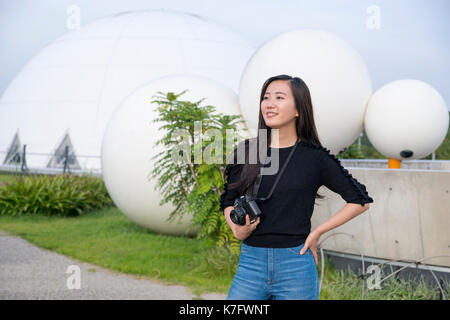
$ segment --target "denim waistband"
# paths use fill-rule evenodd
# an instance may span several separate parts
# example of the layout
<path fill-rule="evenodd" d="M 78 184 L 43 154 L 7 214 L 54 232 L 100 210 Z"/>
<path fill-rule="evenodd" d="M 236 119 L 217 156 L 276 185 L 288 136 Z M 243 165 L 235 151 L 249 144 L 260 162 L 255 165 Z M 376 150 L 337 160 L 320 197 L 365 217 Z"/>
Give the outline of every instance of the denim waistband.
<path fill-rule="evenodd" d="M 250 246 L 270 248 L 283 248 L 294 247 L 299 245 L 305 242 L 307 235 L 297 235 L 275 234 L 264 234 L 258 235 L 251 236 L 245 239 L 243 243 Z"/>

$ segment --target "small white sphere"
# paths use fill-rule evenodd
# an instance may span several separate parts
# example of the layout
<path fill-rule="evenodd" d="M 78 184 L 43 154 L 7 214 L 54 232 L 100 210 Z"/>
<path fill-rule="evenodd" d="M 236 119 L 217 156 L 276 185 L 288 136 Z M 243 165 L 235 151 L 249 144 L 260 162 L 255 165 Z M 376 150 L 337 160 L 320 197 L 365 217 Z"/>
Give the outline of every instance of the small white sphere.
<path fill-rule="evenodd" d="M 444 99 L 432 86 L 422 81 L 411 79 L 404 79 L 391 82 L 378 89 L 370 99 L 365 116 L 365 129 L 370 141 L 375 148 L 386 157 L 399 160 L 420 159 L 427 156 L 440 146 L 446 135 L 449 124 L 449 114 Z"/>
<path fill-rule="evenodd" d="M 258 128 L 258 117 L 260 106 L 259 102 L 262 85 L 268 78 L 276 75 L 283 74 L 300 77 L 306 84 L 310 90 L 314 111 L 314 117 L 320 140 L 333 153 L 337 153 L 354 142 L 362 131 L 365 108 L 372 92 L 371 80 L 365 63 L 360 55 L 349 45 L 341 39 L 330 33 L 318 30 L 305 29 L 285 32 L 268 41 L 259 48 L 250 59 L 241 78 L 239 96 L 242 113 L 253 136 L 255 136 Z"/>
<path fill-rule="evenodd" d="M 159 115 L 155 110 L 158 105 L 151 102 L 158 91 L 179 93 L 186 89 L 190 90 L 180 96 L 178 100 L 187 100 L 193 102 L 206 98 L 201 105 L 211 105 L 216 107 L 216 112 L 240 115 L 237 96 L 232 90 L 213 80 L 198 76 L 180 75 L 165 77 L 158 79 L 140 87 L 123 100 L 120 106 L 116 109 L 108 123 L 103 137 L 101 151 L 102 157 L 101 162 L 104 181 L 109 193 L 117 207 L 131 220 L 137 224 L 157 232 L 168 234 L 184 234 L 186 230 L 191 224 L 192 216 L 185 215 L 179 224 L 177 220 L 171 223 L 166 221 L 170 212 L 175 208 L 169 203 L 159 206 L 161 198 L 159 190 L 155 190 L 156 181 L 149 178 L 154 166 L 152 157 L 163 150 L 161 145 L 155 146 L 156 141 L 161 139 L 165 134 L 159 130 L 161 123 L 152 121 Z M 190 234 L 196 233 L 193 229 Z"/>

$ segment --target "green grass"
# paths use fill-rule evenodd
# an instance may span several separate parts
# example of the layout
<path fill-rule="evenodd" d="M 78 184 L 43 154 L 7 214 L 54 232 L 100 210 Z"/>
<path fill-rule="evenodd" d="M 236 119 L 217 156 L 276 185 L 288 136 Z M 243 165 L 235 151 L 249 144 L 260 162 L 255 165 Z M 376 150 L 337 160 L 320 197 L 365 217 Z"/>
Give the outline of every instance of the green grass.
<path fill-rule="evenodd" d="M 40 247 L 48 249 L 76 259 L 121 272 L 161 280 L 166 283 L 173 283 L 185 285 L 193 290 L 196 295 L 206 291 L 226 293 L 232 278 L 232 274 L 217 275 L 212 278 L 204 273 L 205 266 L 200 266 L 204 256 L 214 247 L 213 243 L 192 238 L 161 235 L 147 230 L 136 225 L 130 221 L 116 208 L 96 211 L 76 218 L 62 217 L 30 216 L 0 216 L 0 229 L 19 236 Z M 193 261 L 198 261 L 195 266 Z"/>
<path fill-rule="evenodd" d="M 157 279 L 169 284 L 182 284 L 191 289 L 194 294 L 199 295 L 205 292 L 227 293 L 237 267 L 238 255 L 233 254 L 228 250 L 215 248 L 214 243 L 193 238 L 161 235 L 140 227 L 131 222 L 116 208 L 92 211 L 88 214 L 76 217 L 62 217 L 31 215 L 9 216 L 0 216 L 0 229 L 19 236 L 40 247 L 55 251 L 64 255 L 99 266 L 125 273 L 152 279 Z M 436 286 L 431 287 L 420 281 L 404 281 L 393 277 L 382 283 L 382 290 L 365 290 L 364 299 L 439 299 L 439 292 Z M 320 299 L 355 300 L 361 299 L 361 282 L 354 273 L 335 270 L 327 259 Z M 450 297 L 450 285 L 446 283 L 446 296 Z M 320 260 L 318 271 L 320 277 Z"/>
<path fill-rule="evenodd" d="M 0 187 L 4 185 L 7 182 L 14 182 L 17 176 L 16 174 L 0 173 Z"/>
<path fill-rule="evenodd" d="M 227 293 L 237 267 L 238 256 L 228 250 L 214 248 L 214 243 L 193 238 L 161 235 L 140 227 L 131 222 L 116 207 L 92 212 L 78 217 L 53 217 L 32 215 L 10 216 L 0 216 L 0 229 L 21 237 L 38 246 L 99 266 L 125 273 L 152 279 L 157 279 L 169 284 L 182 284 L 191 289 L 194 294 L 199 295 L 205 292 Z M 439 299 L 439 292 L 436 286 L 431 287 L 420 281 L 405 281 L 393 277 L 382 283 L 382 290 L 365 290 L 364 299 Z M 361 282 L 354 273 L 335 270 L 327 259 L 320 299 L 355 300 L 361 299 Z M 450 297 L 450 285 L 446 283 L 446 296 Z M 320 277 L 320 262 L 318 270 Z"/>
<path fill-rule="evenodd" d="M 324 284 L 320 296 L 321 299 L 337 300 L 430 300 L 436 300 L 440 299 L 440 291 L 437 284 L 430 285 L 426 283 L 423 277 L 407 277 L 407 279 L 393 276 L 384 281 L 380 285 L 380 289 L 368 289 L 367 282 L 364 280 L 364 296 L 362 295 L 363 283 L 361 279 L 358 279 L 358 275 L 349 270 L 337 270 L 333 268 L 326 268 Z M 443 288 L 446 299 L 450 299 L 450 283 L 444 280 Z M 380 280 L 385 279 L 392 271 L 388 273 L 381 272 L 380 276 Z"/>
<path fill-rule="evenodd" d="M 88 263 L 120 272 L 162 281 L 163 283 L 184 285 L 192 290 L 197 296 L 205 292 L 227 293 L 236 270 L 239 257 L 228 250 L 215 248 L 214 242 L 192 238 L 162 235 L 138 226 L 129 220 L 116 208 L 97 210 L 75 217 L 28 215 L 0 215 L 0 229 L 21 237 L 36 245 Z M 439 291 L 437 286 L 430 286 L 421 281 L 406 281 L 392 277 L 381 284 L 381 290 L 365 290 L 364 299 L 439 299 Z M 320 299 L 355 300 L 361 299 L 361 282 L 354 273 L 335 270 L 327 259 L 326 262 Z M 445 282 L 445 296 L 450 299 L 450 284 Z M 10 175 L 0 175 L 0 189 L 2 179 L 11 179 Z M 320 259 L 318 271 L 320 277 Z M 93 267 L 89 272 L 96 272 Z"/>

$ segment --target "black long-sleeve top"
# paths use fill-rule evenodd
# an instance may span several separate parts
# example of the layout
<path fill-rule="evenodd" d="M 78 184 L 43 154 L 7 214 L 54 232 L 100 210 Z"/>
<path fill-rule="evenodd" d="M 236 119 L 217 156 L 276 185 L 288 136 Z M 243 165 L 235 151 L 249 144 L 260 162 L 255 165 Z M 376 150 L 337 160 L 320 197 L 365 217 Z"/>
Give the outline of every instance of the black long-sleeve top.
<path fill-rule="evenodd" d="M 317 191 L 323 184 L 332 191 L 338 193 L 346 202 L 359 204 L 372 203 L 373 199 L 369 196 L 365 186 L 357 181 L 341 164 L 339 160 L 327 149 L 307 141 L 301 140 L 290 160 L 271 197 L 267 201 L 257 202 L 262 212 L 259 225 L 243 243 L 251 246 L 271 248 L 283 248 L 297 246 L 305 242 L 311 228 L 311 217 L 313 212 Z M 228 188 L 229 184 L 239 180 L 243 164 L 228 164 L 225 174 L 226 180 L 223 193 L 220 198 L 220 210 L 224 211 L 226 207 L 233 206 L 234 200 L 240 196 L 238 190 Z M 263 175 L 257 197 L 262 198 L 268 195 L 277 176 L 286 160 L 288 155 L 294 146 L 279 149 L 279 168 L 276 174 L 270 175 Z M 268 148 L 268 155 L 274 149 Z M 270 166 L 269 162 L 264 167 Z"/>

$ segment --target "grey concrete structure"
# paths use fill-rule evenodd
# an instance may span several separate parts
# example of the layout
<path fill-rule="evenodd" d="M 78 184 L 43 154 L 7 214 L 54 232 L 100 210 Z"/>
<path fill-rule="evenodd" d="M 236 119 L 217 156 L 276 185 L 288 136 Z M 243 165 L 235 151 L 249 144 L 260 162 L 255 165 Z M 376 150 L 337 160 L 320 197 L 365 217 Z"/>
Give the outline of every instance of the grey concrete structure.
<path fill-rule="evenodd" d="M 359 168 L 347 166 L 347 163 L 342 162 L 356 179 L 365 185 L 370 195 L 374 200 L 369 210 L 345 224 L 323 235 L 321 239 L 324 249 L 344 253 L 369 256 L 382 259 L 408 261 L 421 261 L 425 264 L 450 268 L 450 170 L 404 169 L 374 168 Z M 326 199 L 317 202 L 312 219 L 312 228 L 324 221 L 341 209 L 345 204 L 344 200 L 337 194 L 322 186 L 317 193 L 325 195 Z"/>

